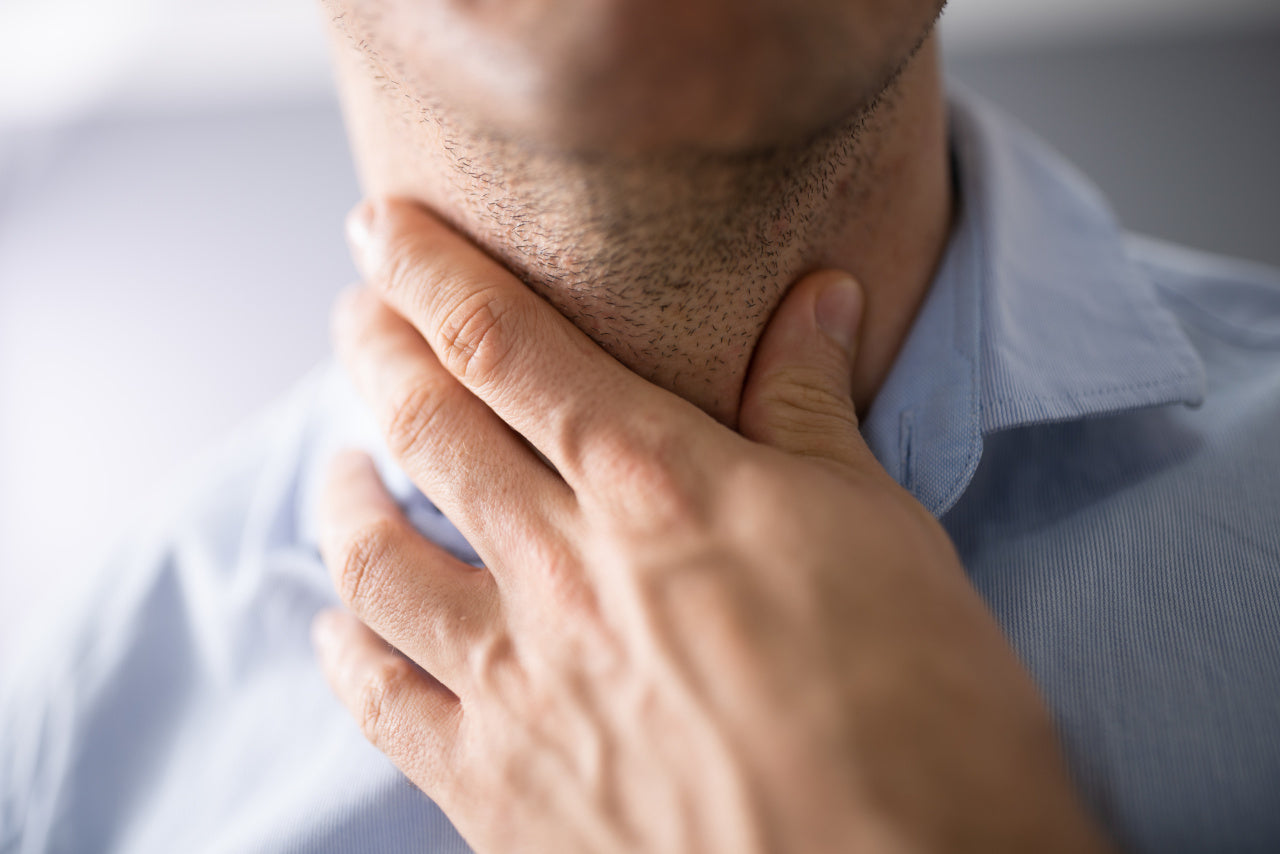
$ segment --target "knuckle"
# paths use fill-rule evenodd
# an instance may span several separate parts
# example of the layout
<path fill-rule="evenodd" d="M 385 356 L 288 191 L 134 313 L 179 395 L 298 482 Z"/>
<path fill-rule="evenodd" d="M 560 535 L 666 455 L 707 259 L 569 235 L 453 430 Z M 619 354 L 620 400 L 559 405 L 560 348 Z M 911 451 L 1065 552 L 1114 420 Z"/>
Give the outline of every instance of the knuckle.
<path fill-rule="evenodd" d="M 386 429 L 387 446 L 397 458 L 403 459 L 423 450 L 423 446 L 430 443 L 430 436 L 439 435 L 438 429 L 445 405 L 445 393 L 434 384 L 426 382 L 420 382 L 403 391 L 391 407 Z"/>
<path fill-rule="evenodd" d="M 514 340 L 510 328 L 514 314 L 507 302 L 499 295 L 496 287 L 486 287 L 468 294 L 449 308 L 439 326 L 440 344 L 439 359 L 452 374 L 472 385 L 485 383 L 510 353 Z"/>
<path fill-rule="evenodd" d="M 703 469 L 689 458 L 690 450 L 687 440 L 667 426 L 641 425 L 615 431 L 604 443 L 600 453 L 606 476 L 616 484 L 621 516 L 630 527 L 668 531 L 702 523 L 707 513 L 707 497 L 695 473 Z"/>
<path fill-rule="evenodd" d="M 823 388 L 790 383 L 765 393 L 758 403 L 765 414 L 762 439 L 773 442 L 784 441 L 793 445 L 798 443 L 804 446 L 821 446 L 833 439 L 842 439 L 857 432 L 857 421 L 851 402 Z"/>
<path fill-rule="evenodd" d="M 808 372 L 794 371 L 781 373 L 762 393 L 763 404 L 776 414 L 783 414 L 802 422 L 808 417 L 826 420 L 833 418 L 848 420 L 852 415 L 853 407 L 851 394 L 842 394 L 832 391 L 828 383 Z"/>
<path fill-rule="evenodd" d="M 500 671 L 510 666 L 515 660 L 515 647 L 512 638 L 505 632 L 497 632 L 477 639 L 472 643 L 467 652 L 468 663 L 471 670 L 481 684 L 494 682 Z"/>
<path fill-rule="evenodd" d="M 393 742 L 396 736 L 396 710 L 405 691 L 415 676 L 411 664 L 398 656 L 380 663 L 365 676 L 360 687 L 358 706 L 358 721 L 365 738 L 381 749 Z"/>
<path fill-rule="evenodd" d="M 535 541 L 528 544 L 529 564 L 535 582 L 554 605 L 557 613 L 579 617 L 592 613 L 594 604 L 590 586 L 584 582 L 584 569 L 582 561 L 573 548 L 562 542 Z"/>
<path fill-rule="evenodd" d="M 377 588 L 376 580 L 386 564 L 393 559 L 398 526 L 394 520 L 380 519 L 359 530 L 346 544 L 342 552 L 336 584 L 341 599 L 359 613 L 367 606 L 372 597 L 372 591 Z"/>

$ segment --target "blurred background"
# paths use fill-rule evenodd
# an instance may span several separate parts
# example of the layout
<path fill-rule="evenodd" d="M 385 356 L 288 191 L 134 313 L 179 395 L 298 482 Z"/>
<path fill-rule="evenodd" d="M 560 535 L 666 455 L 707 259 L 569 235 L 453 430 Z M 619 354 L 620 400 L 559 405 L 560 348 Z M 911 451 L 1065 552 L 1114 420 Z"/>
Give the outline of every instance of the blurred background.
<path fill-rule="evenodd" d="M 160 492 L 201 452 L 282 393 L 326 354 L 329 301 L 353 276 L 341 235 L 341 220 L 358 195 L 328 74 L 321 21 L 315 0 L 0 0 L 0 403 L 0 667 L 16 630 L 94 567 Z M 1130 229 L 1280 266 L 1280 2 L 1266 0 L 953 0 L 942 25 L 951 76 L 1000 103 L 1059 147 L 1101 185 Z"/>

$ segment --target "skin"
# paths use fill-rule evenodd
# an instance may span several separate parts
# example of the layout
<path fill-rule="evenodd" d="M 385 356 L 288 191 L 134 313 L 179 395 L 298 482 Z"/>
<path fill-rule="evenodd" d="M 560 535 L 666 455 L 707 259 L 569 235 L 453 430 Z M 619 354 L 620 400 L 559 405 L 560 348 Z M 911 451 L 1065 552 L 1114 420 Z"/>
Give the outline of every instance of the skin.
<path fill-rule="evenodd" d="M 952 212 L 937 47 L 929 31 L 938 0 L 893 3 L 775 0 L 755 2 L 528 2 L 510 4 L 336 0 L 328 4 L 338 81 L 362 183 L 368 195 L 410 197 L 433 210 L 504 264 L 624 365 L 732 425 L 754 345 L 787 287 L 805 272 L 827 266 L 853 272 L 866 288 L 866 333 L 852 391 L 860 406 L 868 405 L 902 342 L 944 247 Z"/>
<path fill-rule="evenodd" d="M 413 532 L 362 455 L 339 458 L 327 493 L 322 551 L 348 609 L 317 620 L 315 641 L 326 676 L 371 739 L 429 794 L 478 851 L 1096 851 L 1107 845 L 1077 802 L 1036 691 L 968 582 L 941 527 L 879 468 L 858 435 L 856 411 L 869 405 L 910 325 L 946 240 L 952 205 L 932 0 L 699 0 L 334 1 L 325 3 L 356 159 L 367 192 L 409 200 L 365 205 L 352 221 L 352 242 L 366 284 L 337 309 L 337 348 L 403 467 L 478 549 L 486 568 L 464 566 Z"/>
<path fill-rule="evenodd" d="M 628 371 L 474 246 L 412 204 L 366 206 L 354 226 L 362 271 L 375 292 L 354 290 L 338 308 L 338 352 L 378 418 L 397 460 L 475 546 L 486 568 L 465 565 L 416 534 L 361 453 L 339 458 L 326 492 L 322 552 L 350 614 L 332 613 L 317 621 L 315 638 L 323 669 L 370 739 L 441 807 L 478 851 L 805 851 L 1102 851 L 1107 846 L 1077 802 L 1036 690 L 966 578 L 942 527 L 881 469 L 859 437 L 848 385 L 855 359 L 862 290 L 843 274 L 814 275 L 795 287 L 758 348 L 735 434 L 687 402 Z"/>

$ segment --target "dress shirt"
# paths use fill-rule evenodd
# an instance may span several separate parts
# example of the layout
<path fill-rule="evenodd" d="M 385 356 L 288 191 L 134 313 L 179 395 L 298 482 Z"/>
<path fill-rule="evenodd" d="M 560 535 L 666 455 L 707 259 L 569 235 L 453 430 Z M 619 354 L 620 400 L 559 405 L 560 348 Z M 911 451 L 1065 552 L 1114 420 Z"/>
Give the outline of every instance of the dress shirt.
<path fill-rule="evenodd" d="M 945 524 L 973 581 L 1044 693 L 1083 797 L 1124 848 L 1148 852 L 1280 850 L 1280 277 L 1265 269 L 1128 237 L 1088 182 L 1020 126 L 971 95 L 952 99 L 951 146 L 959 203 L 949 248 L 899 357 L 862 427 L 879 462 Z M 76 613 L 30 640 L 0 695 L 0 852 L 449 852 L 467 849 L 444 815 L 365 739 L 324 683 L 308 640 L 311 617 L 337 600 L 316 548 L 316 504 L 327 463 L 339 447 L 366 447 L 418 529 L 469 561 L 476 558 L 464 540 L 389 460 L 373 424 L 338 370 L 325 365 L 271 412 L 234 438 L 106 567 Z"/>

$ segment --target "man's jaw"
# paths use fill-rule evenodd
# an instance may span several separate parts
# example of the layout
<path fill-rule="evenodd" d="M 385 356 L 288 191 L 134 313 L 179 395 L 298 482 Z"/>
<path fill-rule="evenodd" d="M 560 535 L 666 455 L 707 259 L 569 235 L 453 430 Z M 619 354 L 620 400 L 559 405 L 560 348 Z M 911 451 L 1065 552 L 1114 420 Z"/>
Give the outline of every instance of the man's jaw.
<path fill-rule="evenodd" d="M 938 95 L 904 75 L 907 89 L 806 146 L 720 159 L 703 155 L 584 157 L 540 150 L 475 132 L 428 110 L 383 78 L 349 45 L 338 44 L 340 79 L 353 142 L 367 194 L 408 197 L 422 202 L 508 267 L 614 357 L 639 374 L 685 398 L 726 424 L 735 425 L 741 392 L 754 348 L 771 314 L 792 282 L 817 266 L 837 266 L 858 276 L 868 290 L 880 287 L 908 306 L 907 320 L 926 284 L 946 230 L 915 223 L 946 201 L 928 193 L 913 207 L 893 198 L 900 185 L 946 182 L 933 168 L 914 168 L 914 151 L 942 160 L 946 134 L 933 126 L 920 130 L 911 105 Z M 886 304 L 872 293 L 867 310 Z M 909 163 L 887 173 L 888 160 Z M 895 245 L 919 236 L 920 247 Z M 899 316 L 891 330 L 906 334 Z M 891 341 L 880 346 L 891 355 L 897 345 Z M 918 77 L 937 73 L 931 62 Z"/>

